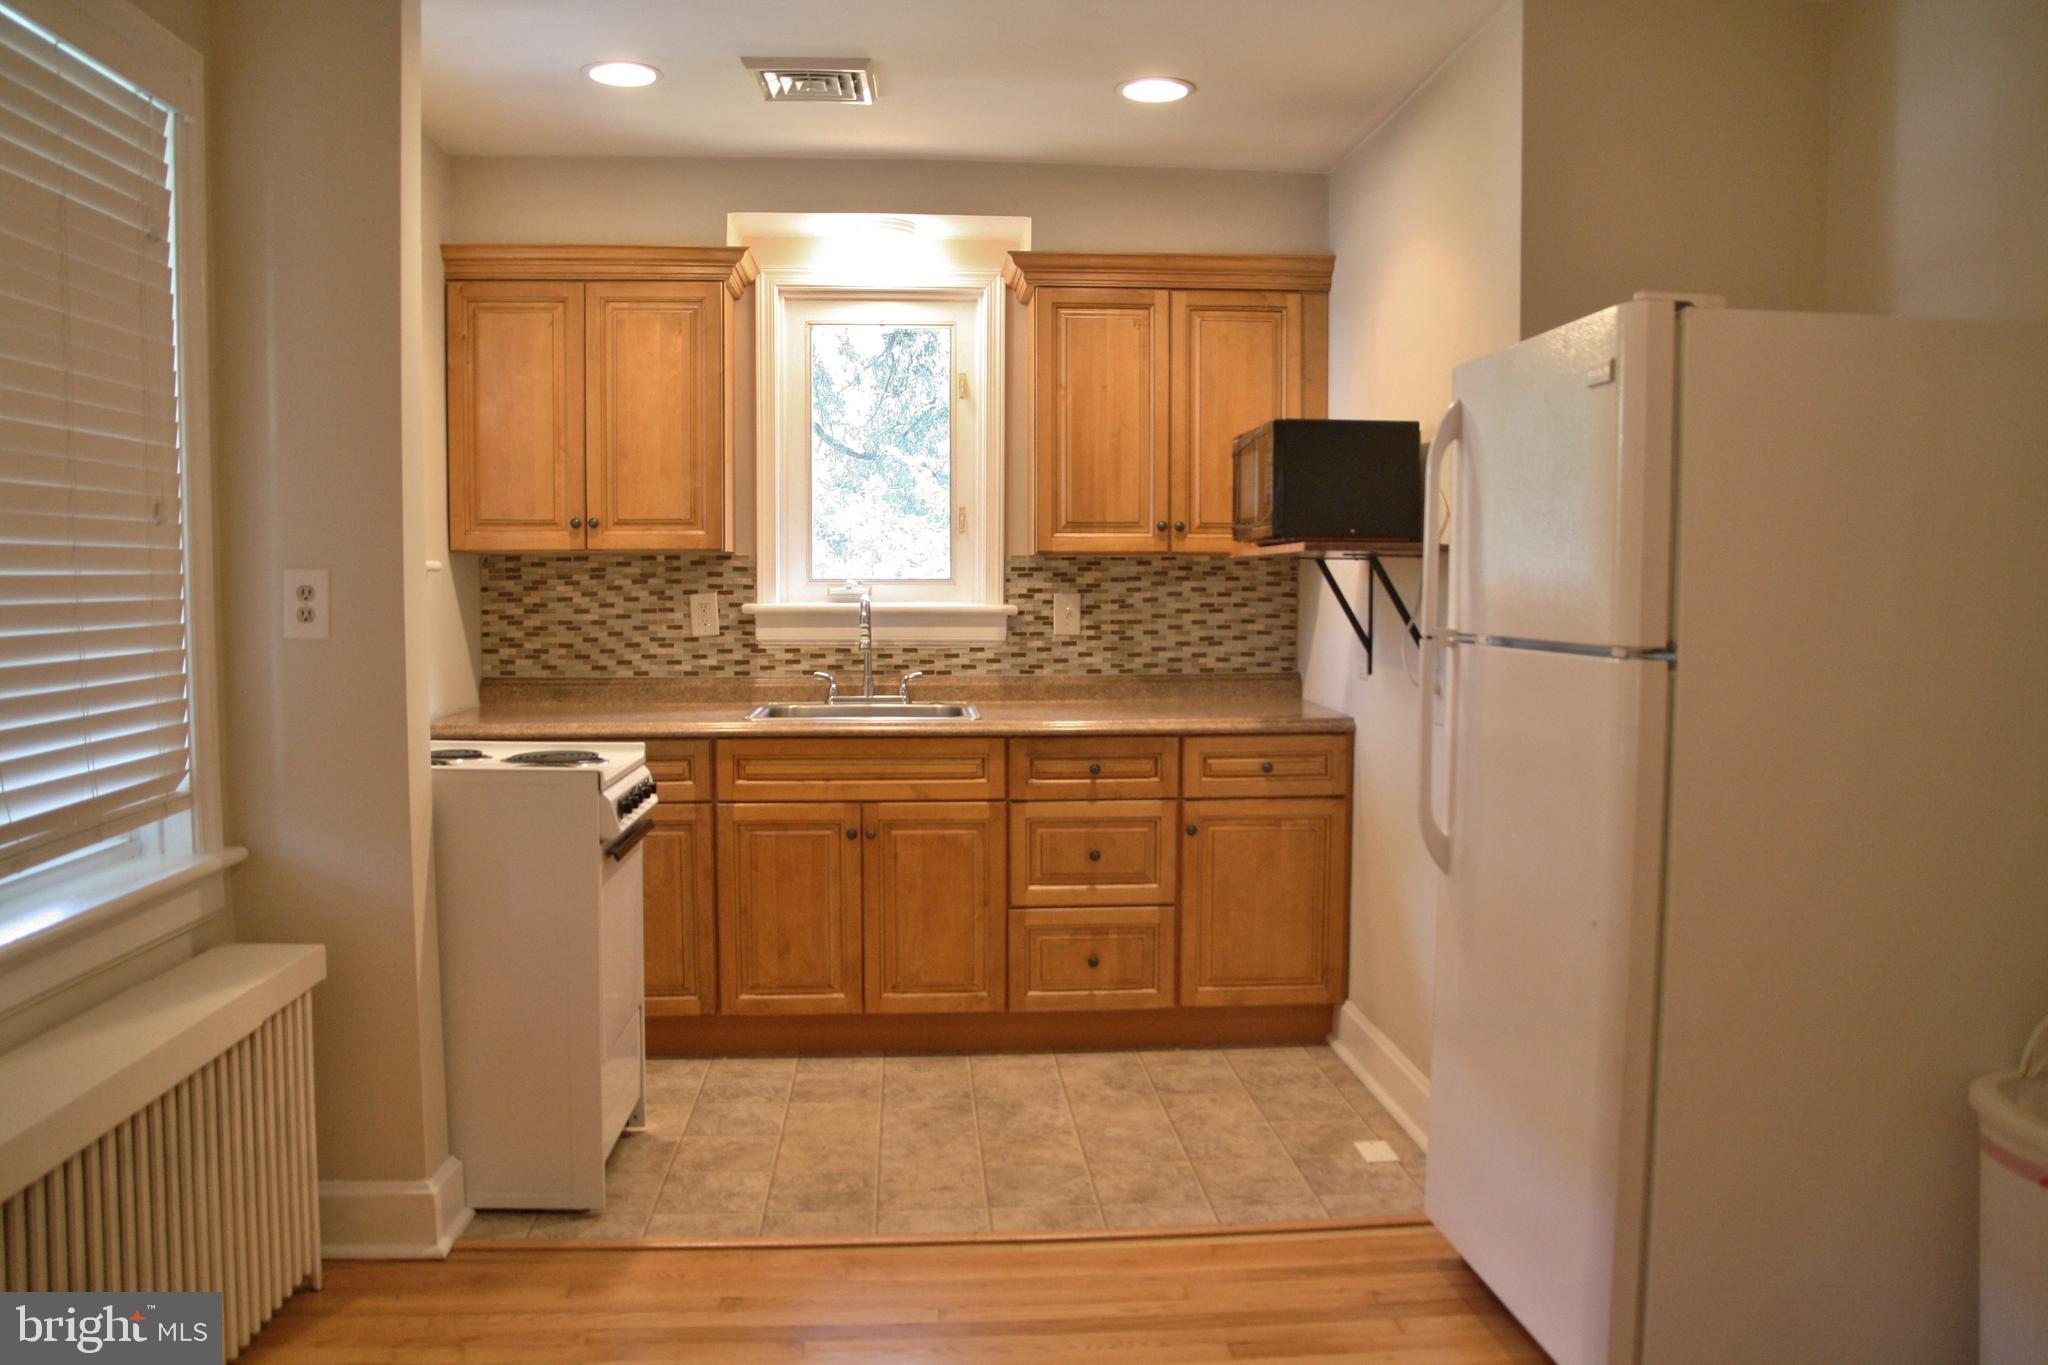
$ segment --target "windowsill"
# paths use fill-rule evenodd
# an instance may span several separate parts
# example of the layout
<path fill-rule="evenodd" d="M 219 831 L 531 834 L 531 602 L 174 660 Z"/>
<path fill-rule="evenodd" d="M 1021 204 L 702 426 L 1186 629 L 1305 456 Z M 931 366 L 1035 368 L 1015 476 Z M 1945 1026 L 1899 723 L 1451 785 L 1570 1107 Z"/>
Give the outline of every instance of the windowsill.
<path fill-rule="evenodd" d="M 0 973 L 23 961 L 59 950 L 141 909 L 170 900 L 197 883 L 234 867 L 248 857 L 245 848 L 231 848 L 208 854 L 173 854 L 125 861 L 66 882 L 54 893 L 0 902 Z M 45 922 L 28 927 L 31 917 Z"/>
<path fill-rule="evenodd" d="M 879 642 L 1002 642 L 1006 637 L 1008 618 L 1018 613 L 1015 605 L 956 602 L 875 602 L 871 606 L 874 638 Z M 835 602 L 777 603 L 756 602 L 741 604 L 741 612 L 755 619 L 756 637 L 765 642 L 854 642 L 858 637 L 858 603 Z"/>

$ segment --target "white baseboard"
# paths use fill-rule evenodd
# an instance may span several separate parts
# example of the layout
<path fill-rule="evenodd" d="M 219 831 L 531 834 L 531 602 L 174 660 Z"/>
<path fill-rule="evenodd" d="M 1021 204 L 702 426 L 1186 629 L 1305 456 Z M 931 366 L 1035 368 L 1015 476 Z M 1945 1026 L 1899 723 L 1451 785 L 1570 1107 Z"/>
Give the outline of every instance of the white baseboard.
<path fill-rule="evenodd" d="M 1337 1028 L 1330 1041 L 1331 1048 L 1359 1078 L 1380 1103 L 1426 1153 L 1428 1147 L 1429 1079 L 1353 1002 L 1347 1001 L 1338 1014 Z"/>
<path fill-rule="evenodd" d="M 444 1259 L 474 1214 L 467 1205 L 461 1162 L 451 1154 L 430 1177 L 419 1180 L 324 1180 L 320 1182 L 322 1259 Z"/>

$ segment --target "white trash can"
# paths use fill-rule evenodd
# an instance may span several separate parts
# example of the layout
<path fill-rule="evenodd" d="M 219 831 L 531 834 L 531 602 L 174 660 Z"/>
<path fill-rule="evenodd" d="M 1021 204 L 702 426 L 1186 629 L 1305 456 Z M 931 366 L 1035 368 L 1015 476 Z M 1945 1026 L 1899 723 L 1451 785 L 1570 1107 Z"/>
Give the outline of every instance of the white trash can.
<path fill-rule="evenodd" d="M 2029 1040 L 2018 1070 L 1984 1076 L 1971 1085 L 1970 1098 L 1980 1122 L 1980 1365 L 2037 1365 L 2048 1360 L 2048 1019 L 2042 1020 Z"/>

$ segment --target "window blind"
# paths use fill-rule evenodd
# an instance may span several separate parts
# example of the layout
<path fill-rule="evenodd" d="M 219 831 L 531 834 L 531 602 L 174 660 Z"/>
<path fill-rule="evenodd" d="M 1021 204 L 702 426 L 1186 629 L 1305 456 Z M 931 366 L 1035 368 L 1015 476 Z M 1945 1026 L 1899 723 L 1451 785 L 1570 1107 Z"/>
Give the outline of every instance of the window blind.
<path fill-rule="evenodd" d="M 0 6 L 0 818 L 0 876 L 138 827 L 186 805 L 189 789 L 188 638 L 172 208 L 171 113 L 165 106 Z"/>

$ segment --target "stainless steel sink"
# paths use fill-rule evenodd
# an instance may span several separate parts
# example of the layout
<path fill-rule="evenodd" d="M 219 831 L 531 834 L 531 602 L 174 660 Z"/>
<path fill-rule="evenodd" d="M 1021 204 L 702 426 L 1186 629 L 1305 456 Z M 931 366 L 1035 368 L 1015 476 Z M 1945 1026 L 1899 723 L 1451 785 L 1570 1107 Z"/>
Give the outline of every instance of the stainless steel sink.
<path fill-rule="evenodd" d="M 974 705 L 962 703 L 913 702 L 883 697 L 879 698 L 848 698 L 822 703 L 774 703 L 757 706 L 747 715 L 750 720 L 798 720 L 880 722 L 896 720 L 977 719 L 979 714 Z"/>

